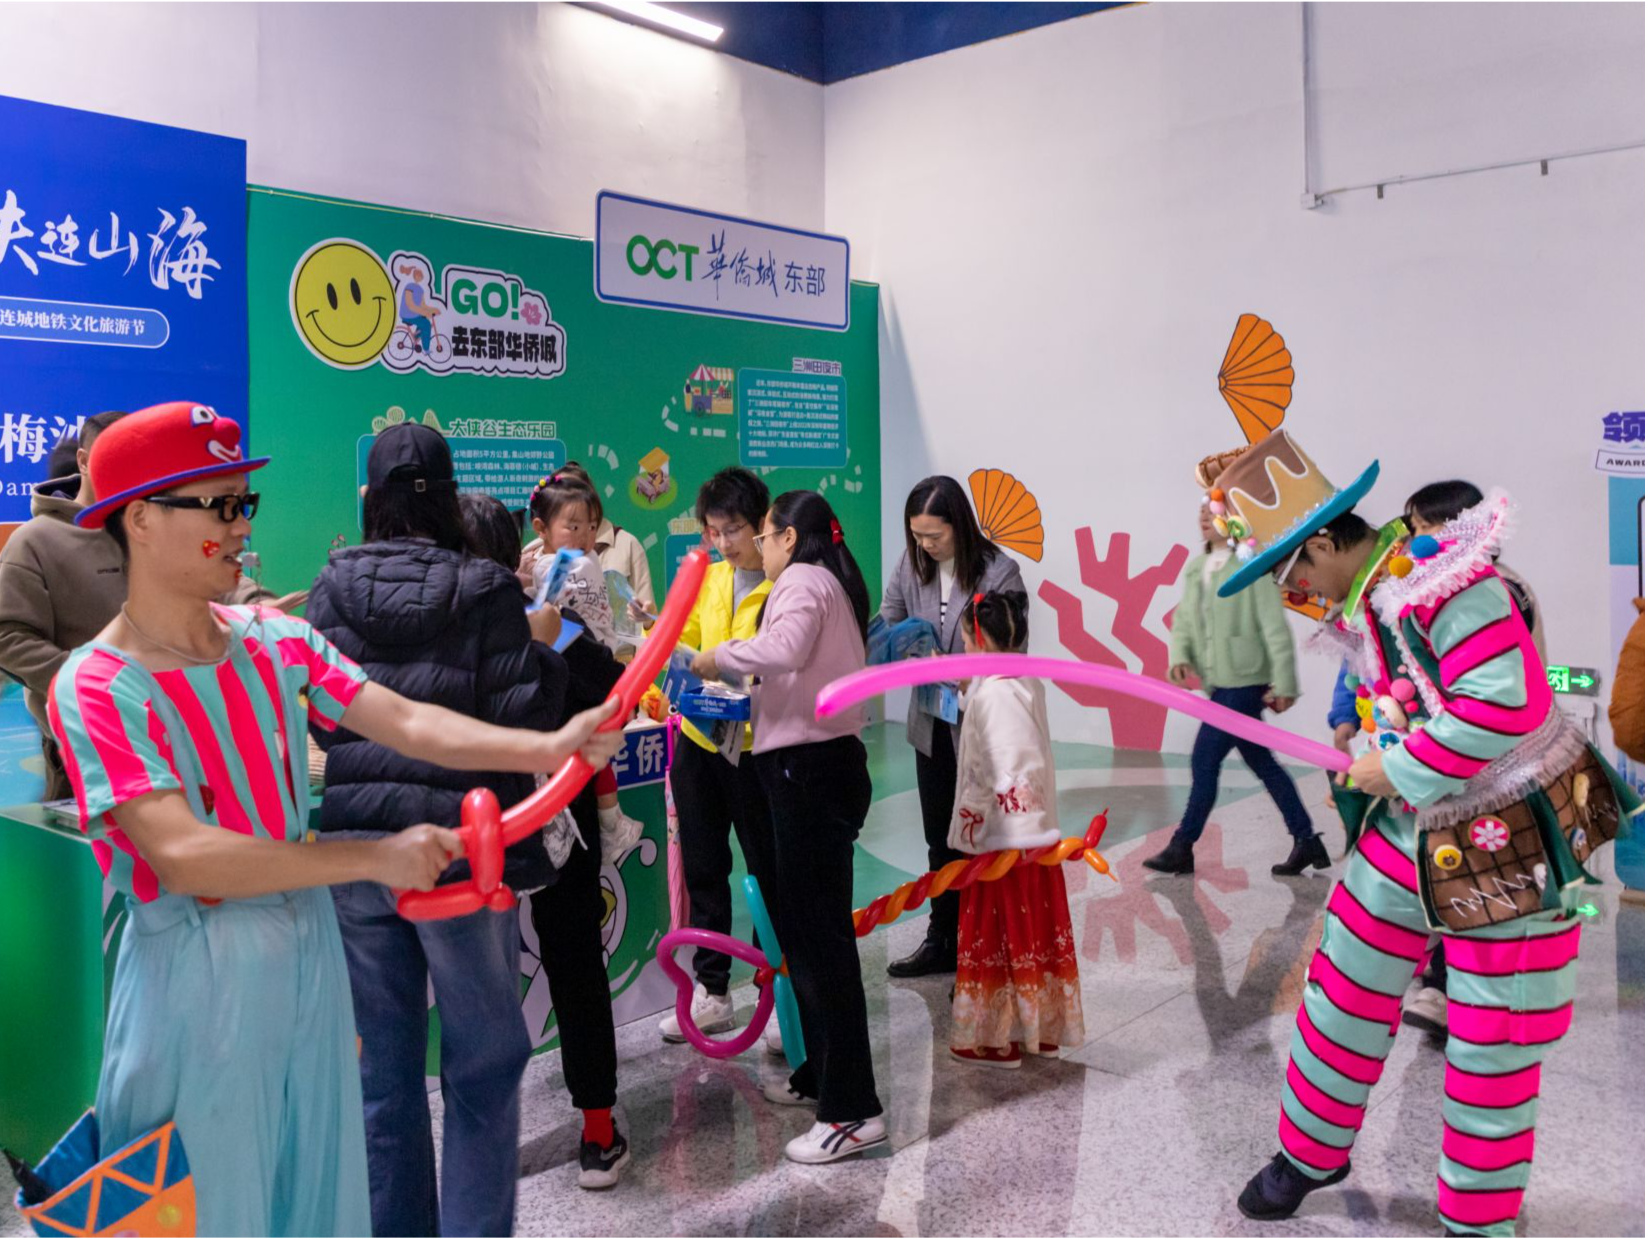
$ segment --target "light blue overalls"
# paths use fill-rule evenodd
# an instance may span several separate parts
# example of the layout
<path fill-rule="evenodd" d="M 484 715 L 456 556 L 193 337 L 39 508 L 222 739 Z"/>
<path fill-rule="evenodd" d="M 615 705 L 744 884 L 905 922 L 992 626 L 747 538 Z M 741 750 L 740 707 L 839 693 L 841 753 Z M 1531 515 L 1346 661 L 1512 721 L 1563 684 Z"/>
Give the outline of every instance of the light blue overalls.
<path fill-rule="evenodd" d="M 174 1118 L 194 1173 L 199 1234 L 229 1235 L 371 1234 L 371 1221 L 357 1044 L 347 966 L 329 889 L 319 888 L 209 904 L 166 892 L 147 904 L 128 897 L 129 916 L 115 970 L 96 1109 L 105 1151 L 120 1147 Z M 200 763 L 181 717 L 151 675 L 152 705 L 170 735 L 190 806 L 200 821 L 212 820 L 202 799 Z M 287 676 L 276 676 L 283 694 L 287 753 L 306 753 L 305 713 Z M 295 834 L 306 823 L 310 799 L 306 769 L 296 769 L 289 780 L 298 813 Z M 244 642 L 236 638 L 229 656 L 254 675 Z"/>

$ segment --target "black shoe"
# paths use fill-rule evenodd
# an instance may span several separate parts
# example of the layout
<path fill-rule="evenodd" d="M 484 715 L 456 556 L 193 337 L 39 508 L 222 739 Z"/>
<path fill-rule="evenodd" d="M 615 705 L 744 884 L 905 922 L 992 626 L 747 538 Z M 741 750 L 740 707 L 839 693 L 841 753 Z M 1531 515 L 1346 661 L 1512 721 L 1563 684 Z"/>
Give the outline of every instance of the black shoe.
<path fill-rule="evenodd" d="M 957 943 L 939 941 L 928 936 L 911 955 L 891 963 L 887 969 L 888 975 L 894 978 L 910 978 L 955 972 L 957 968 Z"/>
<path fill-rule="evenodd" d="M 1238 1198 L 1237 1205 L 1242 1215 L 1254 1220 L 1268 1221 L 1283 1220 L 1293 1215 L 1308 1194 L 1317 1189 L 1339 1183 L 1348 1176 L 1351 1166 L 1347 1163 L 1323 1180 L 1311 1178 L 1295 1167 L 1282 1151 L 1250 1180 Z"/>
<path fill-rule="evenodd" d="M 1310 867 L 1322 870 L 1330 868 L 1331 861 L 1323 842 L 1318 835 L 1312 835 L 1307 838 L 1295 840 L 1289 856 L 1285 861 L 1271 867 L 1271 874 L 1283 876 L 1297 876 Z"/>
<path fill-rule="evenodd" d="M 1193 853 L 1191 845 L 1179 843 L 1174 837 L 1163 851 L 1143 861 L 1144 867 L 1157 872 L 1188 875 L 1195 872 Z"/>
<path fill-rule="evenodd" d="M 599 1190 L 608 1189 L 616 1185 L 630 1157 L 629 1145 L 622 1133 L 613 1126 L 614 1137 L 611 1146 L 604 1148 L 594 1141 L 582 1141 L 580 1148 L 580 1169 L 578 1184 L 582 1189 Z"/>

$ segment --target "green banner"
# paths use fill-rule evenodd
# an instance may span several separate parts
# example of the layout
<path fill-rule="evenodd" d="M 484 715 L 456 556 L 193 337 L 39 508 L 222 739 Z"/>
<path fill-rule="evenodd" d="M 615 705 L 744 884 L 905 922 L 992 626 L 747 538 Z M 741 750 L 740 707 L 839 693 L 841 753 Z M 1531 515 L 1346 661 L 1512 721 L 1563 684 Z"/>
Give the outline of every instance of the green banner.
<path fill-rule="evenodd" d="M 256 480 L 264 499 L 254 538 L 267 584 L 279 593 L 305 587 L 324 564 L 330 545 L 361 541 L 359 491 L 371 435 L 406 418 L 436 425 L 450 438 L 461 483 L 521 507 L 537 479 L 570 458 L 593 476 L 608 517 L 646 547 L 659 600 L 682 556 L 702 539 L 692 511 L 698 486 L 716 470 L 740 462 L 763 473 L 773 495 L 794 487 L 820 490 L 833 504 L 872 591 L 880 579 L 878 288 L 853 285 L 850 331 L 833 332 L 607 304 L 594 298 L 593 243 L 553 235 L 255 188 L 249 203 L 252 450 L 274 461 Z M 642 843 L 601 870 L 606 910 L 603 934 L 617 1022 L 659 1011 L 674 995 L 652 956 L 668 924 L 666 844 L 661 786 L 622 791 L 622 807 L 647 825 Z M 539 1048 L 556 1043 L 556 1028 L 528 916 L 522 914 L 522 1005 Z M 751 447 L 740 440 L 741 401 L 754 398 L 759 440 Z"/>
<path fill-rule="evenodd" d="M 868 581 L 879 581 L 878 288 L 854 284 L 849 332 L 821 331 L 600 303 L 593 294 L 593 247 L 590 241 L 256 188 L 250 193 L 250 308 L 253 451 L 275 459 L 258 481 L 265 498 L 254 539 L 270 586 L 281 592 L 310 582 L 334 540 L 360 541 L 358 484 L 369 436 L 401 418 L 428 421 L 450 436 L 465 483 L 518 505 L 541 475 L 566 459 L 578 460 L 596 480 L 608 517 L 645 544 L 660 594 L 680 556 L 700 539 L 692 510 L 696 489 L 715 469 L 740 462 L 763 471 L 774 495 L 792 487 L 822 490 L 834 505 Z M 773 416 L 770 394 L 760 397 L 761 442 L 746 459 L 739 438 L 746 370 L 760 374 L 760 391 L 777 391 L 772 373 L 831 373 L 829 425 L 843 428 L 844 448 L 818 451 L 811 424 Z"/>

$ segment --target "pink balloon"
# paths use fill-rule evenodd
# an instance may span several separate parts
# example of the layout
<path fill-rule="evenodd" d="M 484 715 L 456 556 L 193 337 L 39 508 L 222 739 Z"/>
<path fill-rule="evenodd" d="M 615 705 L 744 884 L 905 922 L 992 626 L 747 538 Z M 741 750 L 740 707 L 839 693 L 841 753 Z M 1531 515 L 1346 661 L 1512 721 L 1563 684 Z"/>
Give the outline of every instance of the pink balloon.
<path fill-rule="evenodd" d="M 775 984 L 760 985 L 756 1007 L 748 1025 L 730 1040 L 717 1040 L 700 1031 L 690 1017 L 694 981 L 674 959 L 675 951 L 686 945 L 702 946 L 729 954 L 757 968 L 766 966 L 767 961 L 763 953 L 750 944 L 712 931 L 687 927 L 672 930 L 658 943 L 657 960 L 677 989 L 676 1014 L 682 1034 L 700 1052 L 715 1058 L 728 1058 L 742 1053 L 760 1038 L 773 1011 Z"/>
<path fill-rule="evenodd" d="M 1113 690 L 1187 714 L 1230 734 L 1317 767 L 1342 772 L 1349 770 L 1351 758 L 1337 749 L 1252 718 L 1166 682 L 1124 670 L 1073 660 L 999 653 L 954 655 L 937 658 L 915 658 L 865 669 L 827 684 L 816 697 L 816 715 L 822 719 L 874 696 L 899 688 L 994 675 L 1019 678 L 1034 677 Z"/>

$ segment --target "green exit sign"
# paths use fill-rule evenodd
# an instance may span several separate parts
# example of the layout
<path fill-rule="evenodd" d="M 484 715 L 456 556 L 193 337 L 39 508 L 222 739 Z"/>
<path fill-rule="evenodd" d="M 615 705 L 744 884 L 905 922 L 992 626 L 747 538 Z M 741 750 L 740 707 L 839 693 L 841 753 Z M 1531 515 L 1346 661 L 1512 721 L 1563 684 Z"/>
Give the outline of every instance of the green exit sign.
<path fill-rule="evenodd" d="M 1548 665 L 1546 669 L 1550 686 L 1555 693 L 1584 696 L 1597 696 L 1599 689 L 1599 675 L 1595 668 L 1554 665 Z"/>

